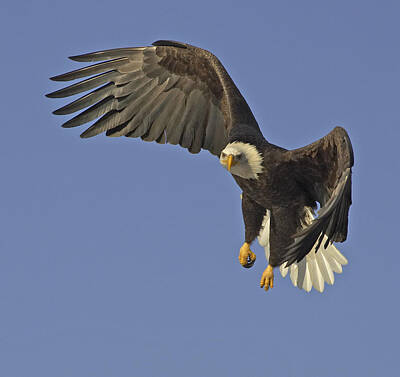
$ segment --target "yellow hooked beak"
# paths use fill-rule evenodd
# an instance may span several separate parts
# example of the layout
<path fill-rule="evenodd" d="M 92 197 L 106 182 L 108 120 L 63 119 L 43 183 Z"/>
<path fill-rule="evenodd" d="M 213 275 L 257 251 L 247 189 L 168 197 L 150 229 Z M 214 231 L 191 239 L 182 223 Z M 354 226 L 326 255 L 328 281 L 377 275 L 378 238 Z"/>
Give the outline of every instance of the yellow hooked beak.
<path fill-rule="evenodd" d="M 234 161 L 234 156 L 232 154 L 227 157 L 227 170 L 230 171 L 232 166 L 234 166 L 236 163 L 236 161 Z"/>

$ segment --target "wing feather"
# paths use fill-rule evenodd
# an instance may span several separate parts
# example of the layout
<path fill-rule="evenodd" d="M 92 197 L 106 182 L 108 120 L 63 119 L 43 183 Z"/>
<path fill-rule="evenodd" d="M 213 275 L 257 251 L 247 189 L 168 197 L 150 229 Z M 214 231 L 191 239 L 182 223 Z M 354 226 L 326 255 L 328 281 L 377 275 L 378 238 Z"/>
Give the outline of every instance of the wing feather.
<path fill-rule="evenodd" d="M 67 81 L 85 78 L 84 80 L 48 94 L 52 98 L 62 98 L 94 89 L 90 92 L 53 112 L 58 116 L 83 111 L 62 125 L 67 128 L 79 126 L 97 119 L 97 121 L 80 135 L 84 138 L 91 137 L 103 132 L 108 136 L 118 136 L 141 137 L 147 141 L 167 142 L 173 144 L 179 144 L 193 153 L 197 153 L 203 148 L 218 156 L 227 142 L 230 131 L 242 122 L 260 130 L 250 109 L 219 60 L 208 51 L 183 43 L 172 41 L 158 41 L 149 47 L 120 48 L 89 53 L 70 57 L 73 61 L 98 63 L 60 75 L 51 78 L 55 81 Z"/>
<path fill-rule="evenodd" d="M 287 152 L 286 157 L 298 182 L 308 193 L 312 200 L 320 202 L 321 207 L 317 216 L 309 225 L 292 235 L 293 241 L 285 251 L 282 263 L 287 261 L 287 266 L 295 262 L 302 260 L 315 245 L 315 253 L 322 244 L 326 248 L 333 242 L 342 242 L 347 238 L 348 214 L 351 203 L 351 169 L 354 163 L 351 142 L 344 128 L 337 127 L 328 135 L 316 142 L 306 147 Z"/>
<path fill-rule="evenodd" d="M 180 93 L 177 89 L 166 92 L 162 93 L 159 98 L 159 104 L 156 108 L 152 109 L 151 116 L 153 123 L 150 130 L 148 138 L 152 140 L 148 141 L 157 140 L 162 135 L 166 136 L 164 132 L 167 126 L 167 121 L 170 117 L 174 109 L 174 103 L 176 103 Z M 169 83 L 168 81 L 167 87 Z"/>
<path fill-rule="evenodd" d="M 66 128 L 70 128 L 82 125 L 95 119 L 115 109 L 117 101 L 113 96 L 108 96 L 89 108 L 73 118 L 63 124 L 62 127 Z"/>
<path fill-rule="evenodd" d="M 110 82 L 109 83 L 85 95 L 65 106 L 54 111 L 53 114 L 58 115 L 65 115 L 73 113 L 93 105 L 103 99 L 115 94 L 115 85 Z"/>
<path fill-rule="evenodd" d="M 56 81 L 69 81 L 88 76 L 101 73 L 108 71 L 112 69 L 119 68 L 129 63 L 129 59 L 125 58 L 119 58 L 104 62 L 93 65 L 68 72 L 67 73 L 52 77 L 51 80 Z"/>
<path fill-rule="evenodd" d="M 150 118 L 151 111 L 157 106 L 157 100 L 167 83 L 165 83 L 161 86 L 156 86 L 149 92 L 138 100 L 135 107 L 132 111 L 136 114 L 132 121 L 132 123 L 127 129 L 128 132 L 132 130 L 133 132 L 131 137 L 140 137 L 144 135 L 148 132 L 151 125 Z"/>
<path fill-rule="evenodd" d="M 85 54 L 74 56 L 68 57 L 72 60 L 79 62 L 92 62 L 118 58 L 122 56 L 128 56 L 132 59 L 132 56 L 141 54 L 145 47 L 132 47 L 130 48 L 119 48 L 100 51 Z"/>
<path fill-rule="evenodd" d="M 109 71 L 79 82 L 71 85 L 59 90 L 53 92 L 45 95 L 49 98 L 62 98 L 74 95 L 97 87 L 105 83 L 112 82 L 120 74 L 116 71 Z"/>

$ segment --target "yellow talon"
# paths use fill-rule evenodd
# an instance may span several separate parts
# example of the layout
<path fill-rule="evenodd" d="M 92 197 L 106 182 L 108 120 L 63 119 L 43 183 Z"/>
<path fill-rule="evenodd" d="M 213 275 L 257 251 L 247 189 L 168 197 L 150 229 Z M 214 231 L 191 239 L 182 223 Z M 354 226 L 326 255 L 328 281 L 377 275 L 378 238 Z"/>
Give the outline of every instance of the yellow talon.
<path fill-rule="evenodd" d="M 253 266 L 256 259 L 256 255 L 250 250 L 250 244 L 246 242 L 245 242 L 240 249 L 239 257 L 239 261 L 242 266 L 246 268 L 249 268 Z"/>
<path fill-rule="evenodd" d="M 273 282 L 274 278 L 273 267 L 269 265 L 268 265 L 264 272 L 263 272 L 260 283 L 260 287 L 263 288 L 264 286 L 265 291 L 268 291 L 269 288 L 273 288 Z"/>

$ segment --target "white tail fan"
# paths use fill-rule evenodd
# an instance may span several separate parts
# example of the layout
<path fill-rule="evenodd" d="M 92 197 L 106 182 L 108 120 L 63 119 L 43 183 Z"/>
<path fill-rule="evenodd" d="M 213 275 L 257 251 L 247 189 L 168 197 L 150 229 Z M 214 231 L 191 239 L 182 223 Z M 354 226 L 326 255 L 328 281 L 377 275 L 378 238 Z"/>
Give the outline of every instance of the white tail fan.
<path fill-rule="evenodd" d="M 310 252 L 300 262 L 296 262 L 288 267 L 280 266 L 281 275 L 285 277 L 290 269 L 290 277 L 293 285 L 308 292 L 314 287 L 318 291 L 322 293 L 324 289 L 325 282 L 331 285 L 334 283 L 334 272 L 338 273 L 342 273 L 342 266 L 347 265 L 348 261 L 332 243 L 325 249 L 323 245 L 327 239 L 325 235 L 317 254 L 314 250 L 316 245 L 314 245 Z M 263 220 L 258 239 L 261 246 L 264 247 L 267 260 L 269 260 L 270 250 L 269 246 L 270 230 L 270 211 L 267 210 Z M 310 224 L 314 218 L 312 210 L 305 206 L 305 217 L 303 223 L 305 227 Z"/>

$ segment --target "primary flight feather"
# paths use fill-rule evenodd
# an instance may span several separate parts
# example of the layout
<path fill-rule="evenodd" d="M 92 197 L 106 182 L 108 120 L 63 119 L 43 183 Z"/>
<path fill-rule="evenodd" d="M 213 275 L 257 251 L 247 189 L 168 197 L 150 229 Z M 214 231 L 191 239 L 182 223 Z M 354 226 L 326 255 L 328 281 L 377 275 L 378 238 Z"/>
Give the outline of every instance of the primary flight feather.
<path fill-rule="evenodd" d="M 353 154 L 350 140 L 344 128 L 337 127 L 323 138 L 303 148 L 287 150 L 269 143 L 264 137 L 247 103 L 218 59 L 208 51 L 184 43 L 161 40 L 148 47 L 121 48 L 96 52 L 70 57 L 77 62 L 100 62 L 50 79 L 57 81 L 83 80 L 46 95 L 51 98 L 60 98 L 94 90 L 53 112 L 59 116 L 84 110 L 62 125 L 68 128 L 96 121 L 80 135 L 85 139 L 105 132 L 107 136 L 139 137 L 146 141 L 177 144 L 196 154 L 204 149 L 219 157 L 220 162 L 231 174 L 242 190 L 242 209 L 245 228 L 245 239 L 239 253 L 239 261 L 247 269 L 254 264 L 256 258 L 249 245 L 257 238 L 264 248 L 269 264 L 262 275 L 260 286 L 266 290 L 273 287 L 274 276 L 273 269 L 279 267 L 283 277 L 289 272 L 294 285 L 307 291 L 313 287 L 322 293 L 325 283 L 334 284 L 334 272 L 340 273 L 347 260 L 332 243 L 346 241 L 348 224 L 348 213 L 351 202 L 351 169 L 353 165 Z M 318 201 L 320 208 L 318 216 L 313 218 Z"/>

